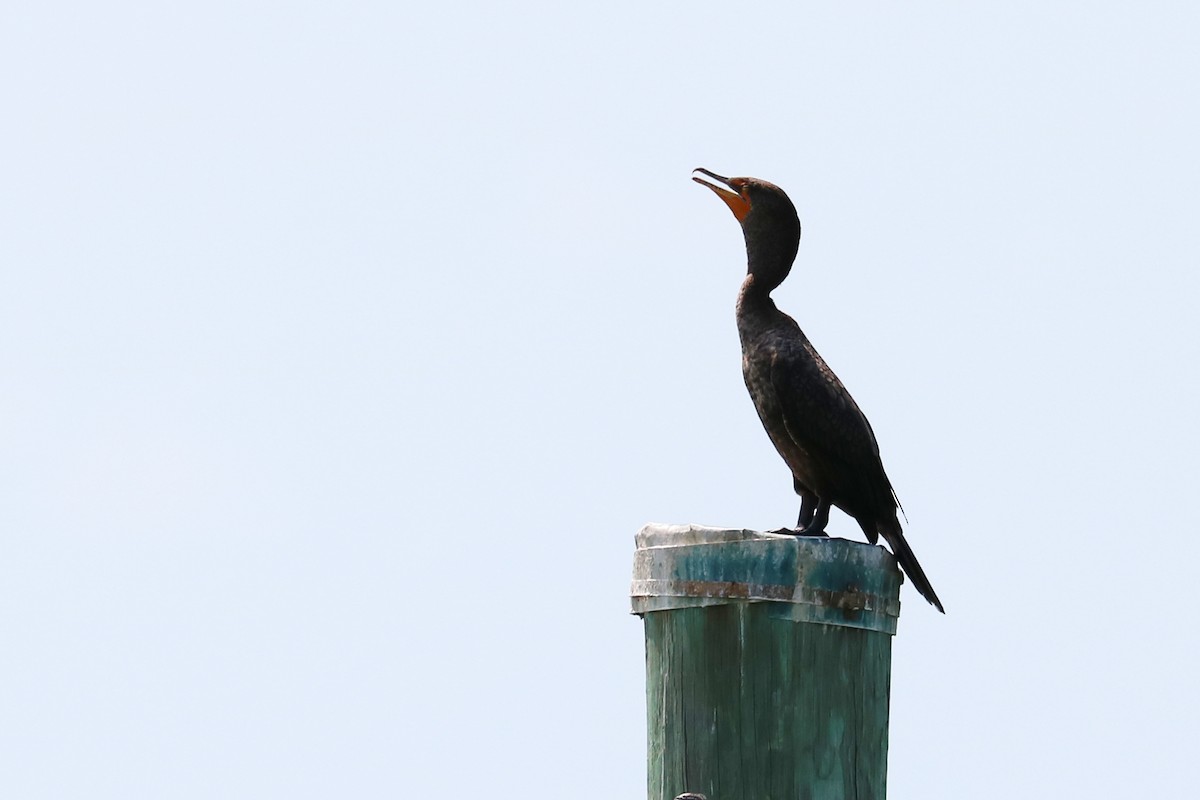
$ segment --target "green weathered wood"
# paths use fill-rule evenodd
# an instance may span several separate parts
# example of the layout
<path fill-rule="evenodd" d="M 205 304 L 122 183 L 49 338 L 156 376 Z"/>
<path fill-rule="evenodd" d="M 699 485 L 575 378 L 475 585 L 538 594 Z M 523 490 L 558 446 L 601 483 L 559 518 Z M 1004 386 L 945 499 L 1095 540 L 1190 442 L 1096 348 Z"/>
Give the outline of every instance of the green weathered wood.
<path fill-rule="evenodd" d="M 715 800 L 881 800 L 885 797 L 891 650 L 900 578 L 893 561 L 868 545 L 842 540 L 798 540 L 755 533 L 657 527 L 657 536 L 639 533 L 639 561 L 635 563 L 635 610 L 642 609 L 646 640 L 649 800 L 671 800 L 683 791 L 700 792 Z M 884 604 L 883 621 L 864 622 L 863 602 Z M 790 600 L 760 600 L 758 595 L 780 596 L 785 576 L 792 575 L 795 590 Z M 727 546 L 733 541 L 748 543 L 752 551 Z M 705 560 L 705 540 L 717 544 Z M 702 596 L 689 598 L 682 590 L 695 590 Z M 801 621 L 815 617 L 841 623 Z M 648 592 L 668 591 L 669 599 Z M 796 558 L 778 555 L 781 547 Z M 755 555 L 756 542 L 767 549 Z"/>

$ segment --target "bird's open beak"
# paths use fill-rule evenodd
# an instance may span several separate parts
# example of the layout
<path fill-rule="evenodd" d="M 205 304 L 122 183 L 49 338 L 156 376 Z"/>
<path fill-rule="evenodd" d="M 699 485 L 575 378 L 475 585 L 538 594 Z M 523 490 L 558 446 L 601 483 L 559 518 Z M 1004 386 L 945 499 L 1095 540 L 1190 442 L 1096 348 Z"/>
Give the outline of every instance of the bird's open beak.
<path fill-rule="evenodd" d="M 739 179 L 729 179 L 702 168 L 696 168 L 693 173 L 702 173 L 725 186 L 718 186 L 693 174 L 692 180 L 712 190 L 729 206 L 735 217 L 740 222 L 750 213 L 750 203 L 740 192 Z"/>

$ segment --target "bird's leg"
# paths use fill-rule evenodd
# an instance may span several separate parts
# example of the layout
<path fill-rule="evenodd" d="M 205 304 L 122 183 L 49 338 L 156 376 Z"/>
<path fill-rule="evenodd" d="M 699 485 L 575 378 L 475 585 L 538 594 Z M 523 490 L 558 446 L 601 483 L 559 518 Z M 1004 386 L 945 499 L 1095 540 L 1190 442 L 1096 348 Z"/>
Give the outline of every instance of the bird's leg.
<path fill-rule="evenodd" d="M 810 527 L 819 504 L 819 500 L 816 494 L 811 491 L 794 476 L 794 490 L 801 498 L 801 505 L 796 530 L 782 528 L 772 532 L 793 535 L 823 535 L 822 531 L 818 530 L 812 533 L 801 533 Z M 825 509 L 826 519 L 828 514 L 828 508 Z"/>
<path fill-rule="evenodd" d="M 815 496 L 808 492 L 798 490 L 802 500 L 797 525 L 797 530 L 805 528 L 812 520 L 815 512 L 816 502 Z"/>
<path fill-rule="evenodd" d="M 798 529 L 793 534 L 806 537 L 827 536 L 824 529 L 827 525 L 830 511 L 830 502 L 821 498 L 817 498 L 815 503 L 811 502 L 807 494 L 802 501 L 801 511 Z M 808 519 L 805 524 L 805 515 L 807 511 Z"/>
<path fill-rule="evenodd" d="M 824 531 L 828 521 L 830 504 L 797 483 L 796 490 L 802 499 L 798 521 L 796 529 L 782 528 L 770 532 L 772 533 L 799 536 L 821 537 L 827 535 Z"/>

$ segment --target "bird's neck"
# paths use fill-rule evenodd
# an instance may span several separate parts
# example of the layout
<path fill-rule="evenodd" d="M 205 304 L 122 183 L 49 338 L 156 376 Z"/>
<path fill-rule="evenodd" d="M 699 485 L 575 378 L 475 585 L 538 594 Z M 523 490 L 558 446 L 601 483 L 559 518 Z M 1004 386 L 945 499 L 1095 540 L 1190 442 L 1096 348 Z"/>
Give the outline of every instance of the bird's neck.
<path fill-rule="evenodd" d="M 747 280 L 745 286 L 753 285 L 755 291 L 761 293 L 764 298 L 780 285 L 789 274 L 796 251 L 795 245 L 789 248 L 780 245 L 774 241 L 752 241 L 748 234 L 747 239 Z"/>
<path fill-rule="evenodd" d="M 742 283 L 737 302 L 737 312 L 739 317 L 743 316 L 767 314 L 778 311 L 769 293 L 776 287 L 763 280 L 760 276 L 750 272 Z"/>
<path fill-rule="evenodd" d="M 769 294 L 779 286 L 789 274 L 798 249 L 799 236 L 783 236 L 763 225 L 752 227 L 744 224 L 747 258 L 747 274 L 740 291 L 737 308 L 739 317 L 750 323 L 751 318 L 757 321 L 749 327 L 774 323 L 780 314 Z"/>

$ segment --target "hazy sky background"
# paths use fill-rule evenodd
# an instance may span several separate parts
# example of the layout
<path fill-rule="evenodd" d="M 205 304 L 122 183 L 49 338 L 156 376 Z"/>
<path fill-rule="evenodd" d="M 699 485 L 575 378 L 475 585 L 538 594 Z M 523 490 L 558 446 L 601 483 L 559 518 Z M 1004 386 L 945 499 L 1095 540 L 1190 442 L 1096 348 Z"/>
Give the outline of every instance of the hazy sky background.
<path fill-rule="evenodd" d="M 890 798 L 1181 797 L 1193 791 L 1198 691 L 1195 623 L 1200 263 L 1200 9 L 1184 3 L 825 4 L 103 3 L 6 2 L 0 22 L 0 789 L 11 798 L 202 798 L 455 797 L 482 790 L 496 798 L 645 797 L 642 625 L 626 612 L 634 532 L 649 520 L 770 529 L 794 522 L 798 501 L 742 386 L 732 304 L 745 267 L 741 233 L 725 206 L 688 178 L 692 167 L 769 179 L 789 191 L 805 225 L 797 267 L 775 299 L 800 322 L 869 415 L 909 520 L 908 536 L 949 611 L 942 618 L 908 588 L 893 657 Z M 835 511 L 830 532 L 858 539 L 857 525 Z"/>

